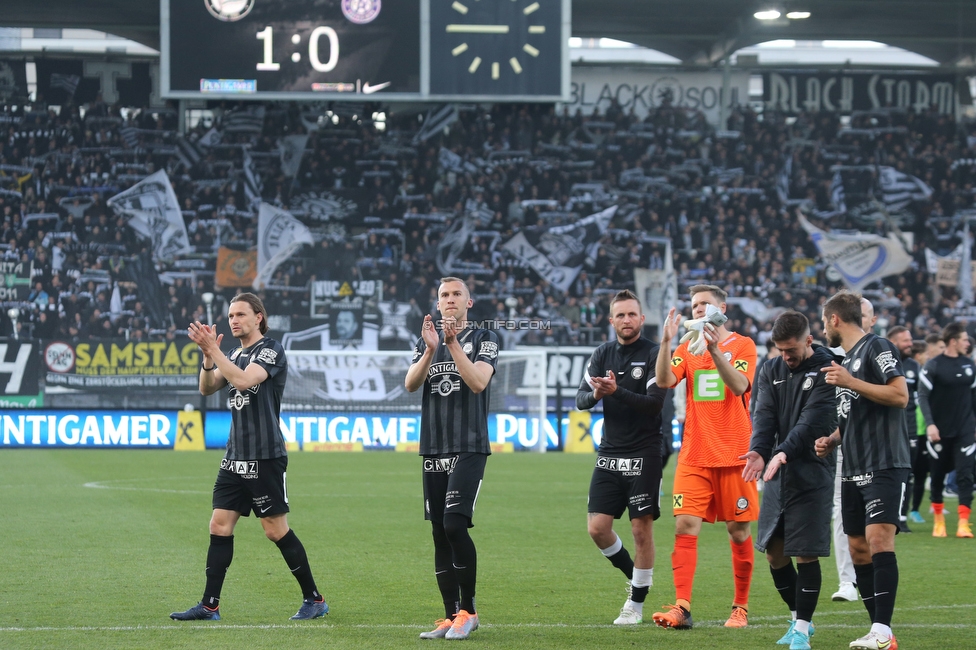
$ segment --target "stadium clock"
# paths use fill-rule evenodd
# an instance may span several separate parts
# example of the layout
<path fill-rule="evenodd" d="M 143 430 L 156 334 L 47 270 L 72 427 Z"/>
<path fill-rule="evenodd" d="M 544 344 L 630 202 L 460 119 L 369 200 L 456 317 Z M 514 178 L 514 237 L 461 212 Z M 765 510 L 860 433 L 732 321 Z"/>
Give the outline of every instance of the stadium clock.
<path fill-rule="evenodd" d="M 568 34 L 563 32 L 564 20 L 568 24 L 569 6 L 561 0 L 431 0 L 430 46 L 430 91 L 431 95 L 540 96 L 558 96 L 562 94 L 564 50 Z"/>
<path fill-rule="evenodd" d="M 163 95 L 169 97 L 305 98 L 318 99 L 384 93 L 417 95 L 420 91 L 420 0 L 202 0 L 161 0 Z"/>

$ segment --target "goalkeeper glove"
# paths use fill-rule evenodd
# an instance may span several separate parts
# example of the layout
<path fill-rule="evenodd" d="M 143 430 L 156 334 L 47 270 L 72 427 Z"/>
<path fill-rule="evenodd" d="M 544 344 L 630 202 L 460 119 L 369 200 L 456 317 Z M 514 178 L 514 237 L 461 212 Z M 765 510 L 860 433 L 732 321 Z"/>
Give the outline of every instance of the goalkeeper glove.
<path fill-rule="evenodd" d="M 688 331 L 680 338 L 680 343 L 689 342 L 689 352 L 694 355 L 699 356 L 704 353 L 707 347 L 707 341 L 704 336 L 704 328 L 708 326 L 713 328 L 724 324 L 728 319 L 720 310 L 712 305 L 708 305 L 706 309 L 706 314 L 702 318 L 684 321 L 683 325 Z"/>

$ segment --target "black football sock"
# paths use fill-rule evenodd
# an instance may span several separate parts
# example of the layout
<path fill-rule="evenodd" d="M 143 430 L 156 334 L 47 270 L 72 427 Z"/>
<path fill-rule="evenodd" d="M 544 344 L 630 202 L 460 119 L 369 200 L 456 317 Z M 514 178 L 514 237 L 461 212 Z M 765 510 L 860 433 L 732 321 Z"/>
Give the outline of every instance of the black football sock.
<path fill-rule="evenodd" d="M 231 564 L 234 550 L 234 536 L 220 536 L 211 534 L 207 558 L 205 591 L 201 602 L 205 607 L 216 610 L 219 606 L 220 595 L 227 570 Z"/>
<path fill-rule="evenodd" d="M 770 568 L 770 572 L 774 581 L 774 585 L 779 594 L 791 612 L 797 612 L 797 571 L 791 560 L 788 564 L 778 569 Z"/>
<path fill-rule="evenodd" d="M 872 622 L 890 626 L 896 599 L 899 575 L 895 552 L 882 552 L 872 555 L 874 571 L 875 607 L 875 615 Z"/>
<path fill-rule="evenodd" d="M 444 530 L 443 525 L 432 522 L 432 533 L 434 541 L 435 575 L 445 608 L 445 618 L 452 621 L 460 608 L 459 586 L 452 562 L 453 556 L 452 548 Z"/>
<path fill-rule="evenodd" d="M 869 614 L 872 623 L 875 623 L 875 575 L 873 563 L 862 565 L 854 565 L 858 589 L 863 603 Z"/>
<path fill-rule="evenodd" d="M 470 519 L 464 515 L 456 514 L 449 514 L 444 516 L 444 531 L 451 545 L 453 556 L 453 565 L 460 593 L 460 609 L 472 614 L 476 614 L 475 603 L 476 579 L 477 575 L 477 552 L 473 541 L 468 532 Z"/>
<path fill-rule="evenodd" d="M 811 621 L 818 601 L 822 582 L 822 574 L 819 561 L 807 563 L 797 563 L 797 581 L 795 593 L 797 620 Z"/>
<path fill-rule="evenodd" d="M 310 568 L 306 552 L 304 547 L 293 530 L 289 529 L 288 533 L 276 542 L 275 542 L 293 575 L 299 583 L 303 593 L 303 598 L 307 600 L 322 601 L 323 597 L 318 591 Z"/>
<path fill-rule="evenodd" d="M 616 537 L 615 542 L 609 547 L 605 549 L 601 549 L 601 551 L 614 567 L 618 568 L 626 576 L 628 580 L 633 580 L 634 563 L 628 551 L 623 545 L 619 537 Z"/>

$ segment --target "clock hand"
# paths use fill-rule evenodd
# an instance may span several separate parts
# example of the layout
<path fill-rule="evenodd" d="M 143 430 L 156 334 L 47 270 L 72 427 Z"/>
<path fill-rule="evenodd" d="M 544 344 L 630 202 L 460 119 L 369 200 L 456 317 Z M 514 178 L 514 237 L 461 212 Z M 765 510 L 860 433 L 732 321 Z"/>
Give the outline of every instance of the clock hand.
<path fill-rule="evenodd" d="M 469 33 L 492 34 L 508 34 L 510 30 L 509 26 L 505 25 L 466 24 L 448 24 L 446 27 L 446 33 Z"/>

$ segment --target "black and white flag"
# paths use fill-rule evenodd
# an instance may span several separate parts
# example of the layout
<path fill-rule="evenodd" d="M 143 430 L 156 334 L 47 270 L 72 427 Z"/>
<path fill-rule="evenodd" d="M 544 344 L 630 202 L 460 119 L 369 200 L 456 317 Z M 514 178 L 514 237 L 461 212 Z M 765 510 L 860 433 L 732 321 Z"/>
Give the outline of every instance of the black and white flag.
<path fill-rule="evenodd" d="M 185 170 L 189 170 L 202 159 L 202 152 L 198 144 L 191 142 L 181 135 L 176 138 L 176 146 L 177 156 L 183 165 Z"/>
<path fill-rule="evenodd" d="M 263 183 L 260 177 L 255 170 L 253 160 L 248 150 L 244 148 L 243 153 L 244 188 L 247 201 L 249 207 L 253 207 L 253 204 L 261 201 L 263 188 Z"/>
<path fill-rule="evenodd" d="M 279 146 L 281 154 L 281 169 L 287 178 L 294 178 L 297 174 L 300 168 L 301 162 L 309 136 L 306 134 L 301 135 L 293 135 L 285 136 L 279 139 Z"/>
<path fill-rule="evenodd" d="M 59 89 L 64 91 L 71 97 L 73 97 L 81 80 L 80 76 L 76 75 L 56 73 L 52 73 L 50 77 L 50 87 L 53 89 Z"/>
<path fill-rule="evenodd" d="M 252 285 L 254 289 L 260 290 L 269 282 L 278 266 L 305 244 L 311 245 L 315 242 L 309 228 L 289 213 L 266 203 L 261 203 L 259 207 L 258 228 L 258 250 L 257 273 Z"/>
<path fill-rule="evenodd" d="M 879 171 L 879 184 L 882 194 L 882 199 L 889 211 L 896 211 L 905 208 L 913 201 L 927 201 L 934 191 L 925 182 L 920 179 L 887 166 L 880 166 Z"/>
<path fill-rule="evenodd" d="M 176 256 L 193 252 L 176 195 L 164 170 L 160 170 L 129 188 L 110 198 L 106 203 L 117 215 L 125 217 L 129 226 L 142 236 L 151 240 L 153 259 L 171 259 Z"/>
<path fill-rule="evenodd" d="M 429 111 L 420 129 L 413 139 L 413 144 L 416 145 L 429 139 L 442 131 L 458 120 L 459 115 L 457 105 L 455 104 L 447 104 L 435 112 L 433 109 Z"/>
<path fill-rule="evenodd" d="M 232 112 L 226 115 L 223 122 L 225 132 L 230 133 L 243 133 L 260 134 L 263 130 L 265 115 L 265 106 L 249 106 L 248 108 Z"/>
<path fill-rule="evenodd" d="M 541 277 L 561 291 L 566 291 L 582 269 L 585 261 L 588 257 L 594 257 L 601 238 L 619 207 L 615 205 L 591 215 L 573 224 L 564 226 L 556 226 L 534 232 L 519 232 L 508 240 L 502 247 L 506 252 L 534 269 Z"/>

